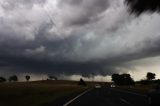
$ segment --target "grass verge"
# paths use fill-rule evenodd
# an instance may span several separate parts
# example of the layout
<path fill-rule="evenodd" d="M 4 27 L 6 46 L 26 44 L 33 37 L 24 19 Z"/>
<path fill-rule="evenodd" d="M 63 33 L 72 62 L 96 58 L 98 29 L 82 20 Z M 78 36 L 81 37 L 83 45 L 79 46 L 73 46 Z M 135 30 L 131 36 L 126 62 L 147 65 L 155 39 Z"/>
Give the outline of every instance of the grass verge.
<path fill-rule="evenodd" d="M 77 82 L 67 81 L 41 81 L 39 82 L 27 82 L 19 83 L 21 82 L 13 83 L 1 83 L 0 86 L 0 106 L 34 106 L 38 106 L 45 103 L 53 101 L 55 99 L 62 97 L 66 95 L 68 95 L 72 93 L 79 92 L 84 90 L 88 88 L 86 87 L 85 87 L 77 85 Z"/>

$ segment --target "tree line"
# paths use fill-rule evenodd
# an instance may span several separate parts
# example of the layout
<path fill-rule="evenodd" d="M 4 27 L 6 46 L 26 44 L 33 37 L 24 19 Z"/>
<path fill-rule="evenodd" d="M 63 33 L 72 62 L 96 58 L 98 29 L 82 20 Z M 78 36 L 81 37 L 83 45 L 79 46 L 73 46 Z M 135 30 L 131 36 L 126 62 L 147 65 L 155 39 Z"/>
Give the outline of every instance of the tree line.
<path fill-rule="evenodd" d="M 134 85 L 135 83 L 133 79 L 131 78 L 130 74 L 113 74 L 112 77 L 112 81 L 117 85 Z"/>
<path fill-rule="evenodd" d="M 134 82 L 133 77 L 132 79 L 130 74 L 114 74 L 110 77 L 112 77 L 112 81 L 117 85 L 135 85 L 135 80 Z M 138 83 L 145 84 L 149 84 L 155 82 L 155 83 L 159 82 L 160 84 L 160 80 L 157 80 L 153 81 L 154 78 L 155 80 L 156 74 L 154 73 L 148 72 L 146 75 L 146 79 L 145 79 L 138 81 Z"/>
<path fill-rule="evenodd" d="M 13 75 L 11 76 L 7 79 L 4 77 L 0 76 L 0 83 L 9 81 L 10 82 L 15 82 L 19 81 L 18 76 L 17 75 Z M 47 80 L 57 80 L 59 79 L 55 76 L 50 76 L 52 75 L 48 76 Z M 30 75 L 26 75 L 25 78 L 27 82 L 30 80 L 31 76 Z"/>
<path fill-rule="evenodd" d="M 111 77 L 113 82 L 117 85 L 134 85 L 135 83 L 135 82 L 131 76 L 130 74 L 125 74 L 127 73 L 121 74 L 115 74 L 117 73 L 113 74 L 112 75 Z M 153 78 L 154 80 L 156 76 L 156 74 L 154 73 L 148 72 L 146 75 L 146 79 L 144 79 L 137 82 L 143 84 L 148 84 L 153 82 Z M 12 75 L 14 76 L 11 76 L 7 79 L 1 76 L 0 77 L 0 83 L 3 82 L 9 81 L 10 82 L 17 82 L 19 80 L 17 76 L 16 75 Z M 58 80 L 58 78 L 54 76 L 48 76 L 47 80 Z M 80 79 L 79 85 L 86 85 L 84 81 L 82 80 L 84 79 Z M 27 82 L 29 81 L 31 77 L 30 75 L 26 75 L 25 78 Z M 160 80 L 155 80 L 154 83 L 155 82 L 158 83 L 156 82 L 160 83 Z"/>
<path fill-rule="evenodd" d="M 0 77 L 0 82 L 7 82 L 5 81 L 13 82 L 17 82 L 19 80 L 17 76 L 18 75 L 14 75 L 12 76 L 11 76 L 7 79 L 1 76 Z M 30 76 L 28 75 L 25 76 L 26 81 L 29 81 L 30 80 Z"/>

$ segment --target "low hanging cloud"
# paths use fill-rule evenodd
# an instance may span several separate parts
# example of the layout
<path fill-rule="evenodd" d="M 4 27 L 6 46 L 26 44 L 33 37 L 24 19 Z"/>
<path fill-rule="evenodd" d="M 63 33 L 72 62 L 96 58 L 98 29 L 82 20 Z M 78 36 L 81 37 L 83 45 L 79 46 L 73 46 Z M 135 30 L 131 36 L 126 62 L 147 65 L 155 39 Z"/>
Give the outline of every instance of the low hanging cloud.
<path fill-rule="evenodd" d="M 1 0 L 0 5 L 0 67 L 1 73 L 7 72 L 14 73 L 30 73 L 53 74 L 66 74 L 71 75 L 76 74 L 80 74 L 84 76 L 89 76 L 90 74 L 101 75 L 110 75 L 116 72 L 126 72 L 129 70 L 134 69 L 131 64 L 129 65 L 125 65 L 129 62 L 150 57 L 159 56 L 160 52 L 159 43 L 160 35 L 159 26 L 160 17 L 158 13 L 155 13 L 150 15 L 144 14 L 139 17 L 138 18 L 128 12 L 128 7 L 125 5 L 123 0 L 52 0 L 17 0 L 13 2 L 9 0 Z"/>

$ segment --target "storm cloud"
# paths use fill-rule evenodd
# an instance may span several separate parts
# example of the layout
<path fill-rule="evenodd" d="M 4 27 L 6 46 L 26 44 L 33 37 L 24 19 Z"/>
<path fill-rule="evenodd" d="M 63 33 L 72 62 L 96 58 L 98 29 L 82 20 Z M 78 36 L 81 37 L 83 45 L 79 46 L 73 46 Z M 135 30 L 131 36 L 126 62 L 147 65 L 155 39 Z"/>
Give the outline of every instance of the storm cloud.
<path fill-rule="evenodd" d="M 70 75 L 77 74 L 87 76 L 91 74 L 102 75 L 110 75 L 116 72 L 125 72 L 134 68 L 130 62 L 151 57 L 155 57 L 160 55 L 160 45 L 159 47 L 160 34 L 159 27 L 160 16 L 158 13 L 148 14 L 147 13 L 142 15 L 137 18 L 135 15 L 131 15 L 128 11 L 128 7 L 125 5 L 123 0 L 26 0 L 14 0 L 14 2 L 10 0 L 0 0 L 0 5 L 0 72 L 23 73 L 62 74 L 66 74 Z"/>
<path fill-rule="evenodd" d="M 159 12 L 160 10 L 160 1 L 158 0 L 153 0 L 155 1 L 151 0 L 125 0 L 126 4 L 128 4 L 130 9 L 129 9 L 131 13 L 136 13 L 138 15 L 142 14 L 142 13 L 147 11 L 148 12 L 156 12 L 154 11 Z"/>

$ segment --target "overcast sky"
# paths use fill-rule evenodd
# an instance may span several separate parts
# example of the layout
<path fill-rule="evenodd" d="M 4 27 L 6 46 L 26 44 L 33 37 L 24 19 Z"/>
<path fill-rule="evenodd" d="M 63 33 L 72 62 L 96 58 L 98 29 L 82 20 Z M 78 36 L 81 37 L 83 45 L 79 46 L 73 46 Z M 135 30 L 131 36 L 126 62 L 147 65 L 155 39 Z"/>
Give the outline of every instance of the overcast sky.
<path fill-rule="evenodd" d="M 114 73 L 131 73 L 134 79 L 141 79 L 145 77 L 146 72 L 154 72 L 160 77 L 160 38 L 160 15 L 157 13 L 144 13 L 137 18 L 133 13 L 132 15 L 128 12 L 123 0 L 0 0 L 0 75 L 23 74 L 29 73 L 43 75 L 53 74 L 64 75 L 73 75 L 79 75 L 88 76 L 92 74 L 97 75 L 111 75 Z"/>

